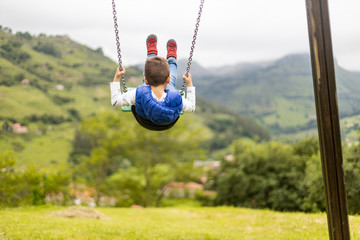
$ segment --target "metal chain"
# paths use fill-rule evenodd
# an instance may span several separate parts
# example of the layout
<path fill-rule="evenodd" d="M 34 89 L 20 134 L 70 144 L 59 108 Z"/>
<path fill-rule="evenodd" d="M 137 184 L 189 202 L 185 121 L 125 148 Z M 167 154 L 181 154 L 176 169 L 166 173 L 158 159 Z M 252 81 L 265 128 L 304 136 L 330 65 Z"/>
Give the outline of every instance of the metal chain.
<path fill-rule="evenodd" d="M 112 0 L 112 4 L 113 14 L 114 25 L 116 40 L 117 51 L 118 59 L 118 64 L 120 69 L 123 69 L 122 62 L 122 58 L 120 46 L 119 33 L 118 29 L 117 16 L 116 9 L 115 0 Z M 121 78 L 122 92 L 125 93 L 127 92 L 127 89 L 124 74 Z"/>
<path fill-rule="evenodd" d="M 188 59 L 187 67 L 186 72 L 186 76 L 190 75 L 189 74 L 192 61 L 193 54 L 196 42 L 197 35 L 199 27 L 202 11 L 204 3 L 205 0 L 201 0 L 201 3 L 199 9 L 197 20 L 195 27 L 192 44 L 189 58 Z M 184 80 L 181 91 L 182 96 L 183 95 L 185 90 L 186 85 Z"/>

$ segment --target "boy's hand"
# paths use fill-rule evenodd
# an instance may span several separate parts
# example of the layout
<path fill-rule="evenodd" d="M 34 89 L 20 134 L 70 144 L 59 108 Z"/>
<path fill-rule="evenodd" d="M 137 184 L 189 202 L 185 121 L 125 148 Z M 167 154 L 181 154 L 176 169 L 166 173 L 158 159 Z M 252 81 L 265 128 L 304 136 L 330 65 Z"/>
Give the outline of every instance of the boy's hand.
<path fill-rule="evenodd" d="M 190 75 L 189 73 L 187 77 L 185 72 L 183 76 L 184 83 L 185 82 L 187 86 L 188 87 L 192 87 L 193 86 L 191 77 L 191 73 Z"/>
<path fill-rule="evenodd" d="M 126 71 L 124 67 L 120 70 L 120 68 L 119 66 L 116 70 L 115 77 L 114 75 L 114 80 L 112 81 L 117 82 L 119 82 L 121 77 L 121 76 L 125 75 Z"/>

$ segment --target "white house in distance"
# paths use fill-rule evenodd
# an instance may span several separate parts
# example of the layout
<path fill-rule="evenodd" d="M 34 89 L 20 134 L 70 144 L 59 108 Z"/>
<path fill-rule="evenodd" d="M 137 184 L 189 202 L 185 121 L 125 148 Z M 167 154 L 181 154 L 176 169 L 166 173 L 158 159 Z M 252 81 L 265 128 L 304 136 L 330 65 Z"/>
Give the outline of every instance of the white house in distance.
<path fill-rule="evenodd" d="M 25 85 L 29 85 L 30 84 L 30 80 L 28 79 L 23 79 L 21 82 L 21 84 Z"/>
<path fill-rule="evenodd" d="M 16 123 L 12 125 L 12 129 L 14 133 L 19 134 L 27 134 L 28 132 L 28 128 L 25 126 L 21 126 L 21 124 L 20 123 Z"/>
<path fill-rule="evenodd" d="M 64 85 L 60 85 L 60 84 L 56 86 L 56 89 L 59 91 L 63 91 L 65 89 Z"/>

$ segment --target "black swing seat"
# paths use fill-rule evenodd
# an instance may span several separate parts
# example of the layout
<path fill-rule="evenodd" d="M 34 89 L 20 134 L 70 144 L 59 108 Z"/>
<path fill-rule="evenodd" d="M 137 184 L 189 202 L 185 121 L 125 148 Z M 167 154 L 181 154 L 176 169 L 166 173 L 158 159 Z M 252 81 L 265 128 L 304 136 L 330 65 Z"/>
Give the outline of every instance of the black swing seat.
<path fill-rule="evenodd" d="M 174 126 L 177 121 L 178 121 L 179 117 L 174 121 L 169 124 L 163 125 L 158 125 L 148 120 L 143 118 L 136 113 L 135 105 L 131 105 L 131 110 L 135 118 L 140 125 L 145 128 L 149 130 L 156 131 L 163 131 L 169 129 Z"/>

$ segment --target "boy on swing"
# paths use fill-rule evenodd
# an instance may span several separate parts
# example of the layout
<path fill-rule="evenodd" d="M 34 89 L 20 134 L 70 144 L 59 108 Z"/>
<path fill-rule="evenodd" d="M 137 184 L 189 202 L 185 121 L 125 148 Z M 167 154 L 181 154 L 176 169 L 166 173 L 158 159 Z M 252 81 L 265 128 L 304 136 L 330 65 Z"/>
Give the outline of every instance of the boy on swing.
<path fill-rule="evenodd" d="M 138 87 L 134 90 L 121 94 L 120 85 L 119 83 L 121 76 L 125 75 L 126 70 L 117 67 L 113 82 L 110 83 L 111 97 L 111 103 L 113 106 L 134 105 L 136 114 L 142 118 L 150 121 L 155 124 L 160 126 L 175 123 L 179 117 L 180 111 L 189 112 L 194 112 L 196 103 L 195 100 L 195 88 L 192 83 L 191 75 L 183 74 L 183 79 L 187 87 L 187 91 L 186 98 L 182 97 L 176 88 L 177 72 L 177 45 L 175 40 L 171 39 L 167 42 L 167 59 L 157 56 L 157 36 L 152 34 L 148 36 L 146 41 L 147 49 L 147 60 L 145 64 L 144 72 L 143 85 Z"/>

